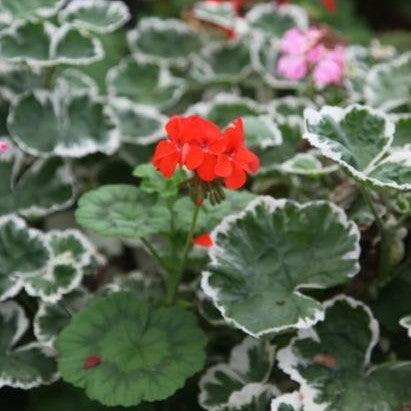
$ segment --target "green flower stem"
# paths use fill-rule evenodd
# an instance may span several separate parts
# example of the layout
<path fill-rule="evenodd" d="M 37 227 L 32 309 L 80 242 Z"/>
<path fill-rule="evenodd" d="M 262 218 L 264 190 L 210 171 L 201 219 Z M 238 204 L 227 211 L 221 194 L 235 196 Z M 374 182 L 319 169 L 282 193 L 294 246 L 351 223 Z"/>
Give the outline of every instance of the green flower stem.
<path fill-rule="evenodd" d="M 387 275 L 388 275 L 390 268 L 390 232 L 385 225 L 383 221 L 379 215 L 377 210 L 374 205 L 373 200 L 371 194 L 367 188 L 363 184 L 359 183 L 359 188 L 362 195 L 367 205 L 371 211 L 375 218 L 376 224 L 377 224 L 381 239 L 380 242 L 379 256 L 378 271 L 378 278 L 380 282 L 384 282 Z"/>
<path fill-rule="evenodd" d="M 194 235 L 198 217 L 199 213 L 200 207 L 196 206 L 193 213 L 191 225 L 189 230 L 184 248 L 182 254 L 181 262 L 179 267 L 176 272 L 170 272 L 169 280 L 167 286 L 166 300 L 165 301 L 167 305 L 174 304 L 176 298 L 178 287 L 182 279 L 183 275 L 186 265 L 189 252 L 192 246 L 192 242 Z"/>

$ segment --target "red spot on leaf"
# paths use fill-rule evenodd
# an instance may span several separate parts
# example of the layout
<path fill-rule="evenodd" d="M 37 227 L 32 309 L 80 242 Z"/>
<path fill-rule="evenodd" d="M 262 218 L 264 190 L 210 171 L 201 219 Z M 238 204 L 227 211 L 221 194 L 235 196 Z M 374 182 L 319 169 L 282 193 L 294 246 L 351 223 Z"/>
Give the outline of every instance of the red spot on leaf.
<path fill-rule="evenodd" d="M 94 368 L 101 364 L 102 360 L 101 361 L 101 357 L 97 356 L 89 356 L 87 357 L 86 357 L 83 363 L 83 368 L 86 369 Z"/>

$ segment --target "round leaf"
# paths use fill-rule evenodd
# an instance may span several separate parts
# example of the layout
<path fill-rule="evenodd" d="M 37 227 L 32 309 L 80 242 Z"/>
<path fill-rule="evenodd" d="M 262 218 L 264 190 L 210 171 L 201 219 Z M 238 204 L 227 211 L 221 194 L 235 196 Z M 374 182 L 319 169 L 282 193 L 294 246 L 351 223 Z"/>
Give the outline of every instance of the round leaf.
<path fill-rule="evenodd" d="M 207 271 L 203 273 L 202 286 L 205 293 L 212 298 L 215 304 L 227 321 L 251 335 L 258 337 L 265 334 L 290 329 L 306 328 L 323 318 L 324 310 L 316 300 L 301 293 L 302 288 L 327 288 L 343 283 L 358 272 L 359 268 L 358 260 L 360 251 L 358 229 L 354 223 L 348 220 L 343 211 L 333 204 L 325 202 L 312 202 L 301 205 L 292 201 L 274 199 L 270 197 L 259 197 L 248 205 L 244 211 L 236 215 L 229 216 L 216 227 L 212 234 L 215 244 L 209 251 L 211 262 Z"/>
<path fill-rule="evenodd" d="M 2 0 L 0 7 L 0 13 L 6 16 L 5 18 L 11 23 L 15 22 L 17 20 L 24 20 L 36 17 L 48 18 L 56 14 L 58 9 L 64 4 L 64 0 L 22 0 L 18 1 L 10 0 Z"/>
<path fill-rule="evenodd" d="M 300 384 L 300 393 L 305 410 L 316 409 L 326 411 L 341 411 L 356 410 L 361 411 L 381 409 L 392 410 L 400 409 L 411 400 L 411 388 L 407 381 L 411 375 L 411 362 L 396 362 L 370 367 L 371 353 L 379 338 L 378 324 L 367 307 L 362 303 L 342 295 L 323 304 L 326 311 L 324 322 L 319 323 L 311 329 L 299 331 L 298 335 L 289 346 L 278 352 L 279 367 Z"/>
<path fill-rule="evenodd" d="M 169 212 L 165 205 L 157 204 L 157 196 L 148 194 L 133 186 L 129 185 L 107 185 L 93 191 L 88 192 L 80 198 L 76 215 L 77 222 L 85 228 L 95 231 L 99 234 L 106 236 L 111 236 L 132 239 L 137 239 L 157 233 L 168 232 L 169 226 Z"/>
<path fill-rule="evenodd" d="M 143 60 L 156 63 L 159 62 L 181 66 L 185 66 L 189 61 L 191 55 L 199 50 L 202 44 L 199 35 L 189 26 L 180 20 L 172 19 L 162 19 L 154 17 L 140 19 L 136 29 L 128 32 L 128 42 L 130 50 L 135 57 L 145 59 Z"/>
<path fill-rule="evenodd" d="M 128 293 L 117 293 L 98 300 L 92 305 L 74 316 L 70 324 L 59 336 L 56 343 L 59 368 L 65 381 L 85 389 L 89 397 L 109 406 L 130 406 L 137 405 L 143 401 L 155 401 L 167 398 L 184 385 L 185 380 L 201 369 L 205 358 L 204 351 L 205 339 L 192 314 L 178 307 L 151 308 Z M 97 356 L 101 358 L 101 363 L 93 368 L 83 368 L 84 359 L 90 356 Z"/>
<path fill-rule="evenodd" d="M 8 127 L 14 139 L 21 148 L 32 155 L 46 157 L 54 155 L 68 157 L 82 157 L 92 153 L 101 152 L 108 154 L 114 152 L 119 143 L 119 136 L 114 132 L 108 119 L 104 112 L 104 104 L 89 93 L 69 95 L 61 93 L 61 89 L 57 89 L 53 92 L 37 92 L 24 95 L 17 101 L 8 119 Z"/>
<path fill-rule="evenodd" d="M 123 26 L 130 18 L 130 14 L 126 5 L 121 1 L 82 0 L 73 0 L 59 14 L 59 19 L 62 24 L 69 23 L 79 28 L 102 34 L 111 32 L 116 30 Z"/>

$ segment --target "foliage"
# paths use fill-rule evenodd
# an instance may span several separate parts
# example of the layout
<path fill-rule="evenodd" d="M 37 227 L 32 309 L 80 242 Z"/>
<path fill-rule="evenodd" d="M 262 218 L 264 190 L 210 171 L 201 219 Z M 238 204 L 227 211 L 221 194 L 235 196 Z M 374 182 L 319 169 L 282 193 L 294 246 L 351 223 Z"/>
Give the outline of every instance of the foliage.
<path fill-rule="evenodd" d="M 353 15 L 353 1 L 337 0 L 335 13 L 328 14 L 321 2 L 306 0 L 291 2 L 188 0 L 146 2 L 136 17 L 121 0 L 0 0 L 0 357 L 0 398 L 11 389 L 28 404 L 25 410 L 36 410 L 235 411 L 405 411 L 411 407 L 411 303 L 411 244 L 408 232 L 411 221 L 411 53 L 371 39 L 370 28 Z"/>

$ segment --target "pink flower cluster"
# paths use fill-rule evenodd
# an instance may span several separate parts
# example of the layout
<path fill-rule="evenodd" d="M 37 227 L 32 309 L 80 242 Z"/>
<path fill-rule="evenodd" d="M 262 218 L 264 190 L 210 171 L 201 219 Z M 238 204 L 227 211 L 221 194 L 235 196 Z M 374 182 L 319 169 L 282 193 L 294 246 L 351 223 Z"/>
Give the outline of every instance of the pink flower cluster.
<path fill-rule="evenodd" d="M 7 152 L 9 147 L 8 143 L 5 141 L 0 141 L 0 154 L 3 154 Z"/>
<path fill-rule="evenodd" d="M 292 28 L 285 33 L 280 44 L 280 48 L 282 55 L 278 62 L 277 71 L 280 76 L 289 80 L 298 81 L 303 79 L 311 72 L 314 83 L 317 88 L 322 88 L 332 84 L 337 85 L 341 85 L 344 77 L 345 63 L 345 47 L 339 44 L 332 48 L 327 47 L 323 42 L 324 32 L 317 28 L 311 27 L 305 30 L 297 28 Z"/>

